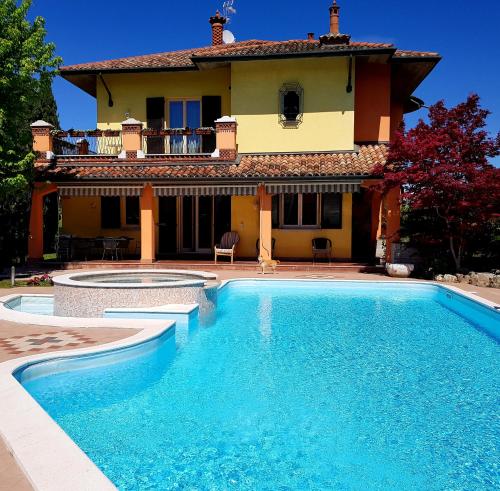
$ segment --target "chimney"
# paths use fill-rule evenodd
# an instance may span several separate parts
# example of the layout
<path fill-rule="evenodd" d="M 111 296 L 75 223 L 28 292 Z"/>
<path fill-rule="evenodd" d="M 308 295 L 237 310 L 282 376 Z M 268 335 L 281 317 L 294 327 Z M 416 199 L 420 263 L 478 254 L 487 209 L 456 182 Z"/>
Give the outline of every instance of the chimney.
<path fill-rule="evenodd" d="M 340 8 L 337 4 L 337 0 L 333 0 L 333 4 L 331 5 L 329 9 L 330 15 L 330 33 L 334 34 L 338 34 L 340 32 L 339 29 L 339 14 Z"/>
<path fill-rule="evenodd" d="M 314 34 L 313 32 L 309 32 L 307 35 L 307 40 L 310 41 L 314 41 Z"/>
<path fill-rule="evenodd" d="M 223 27 L 227 20 L 225 17 L 221 16 L 220 12 L 217 11 L 215 16 L 210 17 L 209 21 L 212 26 L 212 45 L 214 46 L 223 45 Z"/>

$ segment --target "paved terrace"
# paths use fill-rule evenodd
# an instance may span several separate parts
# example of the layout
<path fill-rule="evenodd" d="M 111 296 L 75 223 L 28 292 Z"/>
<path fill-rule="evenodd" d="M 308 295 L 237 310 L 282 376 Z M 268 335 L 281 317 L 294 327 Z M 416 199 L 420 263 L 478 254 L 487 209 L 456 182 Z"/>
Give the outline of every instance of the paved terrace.
<path fill-rule="evenodd" d="M 53 328 L 45 326 L 23 325 L 0 320 L 0 362 L 37 353 L 66 350 L 103 344 L 130 336 L 138 332 L 133 329 L 94 328 L 81 329 Z M 216 269 L 220 280 L 239 278 L 311 279 L 368 280 L 393 281 L 393 279 L 381 274 L 358 273 L 356 268 L 321 265 L 306 265 L 289 268 L 285 271 L 279 270 L 274 274 L 259 275 L 257 267 L 246 264 L 239 268 L 237 263 L 231 267 L 224 265 Z M 4 442 L 0 439 L 0 491 L 24 491 L 33 489 L 7 448 Z M 473 292 L 479 296 L 500 305 L 500 290 L 463 284 L 452 284 L 465 291 Z M 50 294 L 53 289 L 49 287 L 24 287 L 0 290 L 0 295 L 20 293 L 41 293 Z M 160 267 L 168 268 L 173 267 L 174 263 L 163 263 Z M 117 268 L 118 262 L 111 262 L 107 267 Z M 214 270 L 213 265 L 206 262 L 206 269 Z M 66 273 L 68 271 L 53 271 L 54 275 Z M 197 264 L 198 269 L 203 269 L 203 264 Z M 177 269 L 185 266 L 177 263 Z M 104 267 L 101 263 L 93 267 Z"/>

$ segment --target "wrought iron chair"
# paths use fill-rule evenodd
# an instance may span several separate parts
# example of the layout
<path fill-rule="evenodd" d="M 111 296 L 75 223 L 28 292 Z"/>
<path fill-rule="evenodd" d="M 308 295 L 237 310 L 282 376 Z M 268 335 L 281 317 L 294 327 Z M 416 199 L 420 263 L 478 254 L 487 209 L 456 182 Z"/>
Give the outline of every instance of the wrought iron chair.
<path fill-rule="evenodd" d="M 111 260 L 116 259 L 114 260 L 118 260 L 118 248 L 119 242 L 117 239 L 113 238 L 104 238 L 103 241 L 103 252 L 102 259 L 103 261 L 107 253 L 109 253 L 111 257 Z"/>
<path fill-rule="evenodd" d="M 72 260 L 72 235 L 60 235 L 57 237 L 56 250 L 58 259 L 67 260 Z"/>
<path fill-rule="evenodd" d="M 314 264 L 318 255 L 326 256 L 331 264 L 332 246 L 332 241 L 328 238 L 319 237 L 321 238 L 316 238 L 312 239 L 312 248 L 313 262 Z"/>
<path fill-rule="evenodd" d="M 237 244 L 239 241 L 239 236 L 237 232 L 225 232 L 221 239 L 220 244 L 215 245 L 215 264 L 217 264 L 217 256 L 227 256 L 231 258 L 231 265 L 233 262 L 235 249 Z"/>

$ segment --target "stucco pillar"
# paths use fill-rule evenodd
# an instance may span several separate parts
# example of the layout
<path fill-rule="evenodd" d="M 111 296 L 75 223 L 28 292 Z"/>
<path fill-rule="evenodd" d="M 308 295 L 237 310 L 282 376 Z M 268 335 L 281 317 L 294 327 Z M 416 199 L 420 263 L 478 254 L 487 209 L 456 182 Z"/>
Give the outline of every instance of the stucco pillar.
<path fill-rule="evenodd" d="M 122 122 L 122 151 L 119 156 L 119 158 L 143 158 L 144 154 L 142 150 L 142 131 L 143 123 L 133 118 L 129 118 Z"/>
<path fill-rule="evenodd" d="M 28 259 L 31 261 L 42 260 L 44 247 L 43 236 L 43 198 L 48 194 L 57 191 L 57 186 L 54 184 L 36 183 L 32 192 L 29 224 L 28 247 Z"/>
<path fill-rule="evenodd" d="M 267 193 L 264 185 L 260 185 L 258 190 L 259 202 L 259 218 L 260 222 L 259 229 L 259 239 L 260 243 L 259 254 L 263 259 L 272 259 L 272 195 Z"/>
<path fill-rule="evenodd" d="M 237 155 L 236 132 L 237 127 L 236 118 L 225 116 L 215 121 L 216 141 L 216 151 L 221 160 L 235 160 Z"/>
<path fill-rule="evenodd" d="M 51 158 L 53 151 L 53 138 L 51 132 L 53 125 L 42 120 L 38 120 L 30 125 L 32 133 L 33 143 L 33 151 L 37 153 L 44 158 Z"/>
<path fill-rule="evenodd" d="M 400 188 L 398 187 L 390 190 L 385 196 L 384 200 L 386 215 L 386 261 L 391 263 L 392 257 L 392 243 L 399 242 L 400 220 Z"/>
<path fill-rule="evenodd" d="M 140 215 L 141 237 L 141 262 L 152 263 L 155 259 L 155 234 L 154 211 L 154 198 L 153 189 L 151 184 L 146 184 L 143 189 L 140 199 Z"/>
<path fill-rule="evenodd" d="M 381 207 L 382 195 L 380 191 L 375 190 L 371 190 L 371 240 L 374 242 L 380 238 L 381 234 Z"/>

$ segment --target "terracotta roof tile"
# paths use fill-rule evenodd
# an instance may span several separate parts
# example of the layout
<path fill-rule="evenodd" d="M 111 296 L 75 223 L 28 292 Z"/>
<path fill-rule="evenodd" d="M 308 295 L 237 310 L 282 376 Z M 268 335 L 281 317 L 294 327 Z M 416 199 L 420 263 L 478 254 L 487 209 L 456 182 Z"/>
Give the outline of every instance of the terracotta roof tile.
<path fill-rule="evenodd" d="M 160 179 L 167 180 L 214 179 L 232 179 L 237 180 L 248 179 L 299 178 L 319 178 L 373 175 L 373 170 L 376 164 L 383 164 L 387 154 L 387 145 L 364 145 L 356 152 L 258 154 L 244 154 L 235 162 L 225 162 L 213 161 L 179 163 L 178 161 L 154 159 L 141 159 L 134 162 L 121 162 L 115 159 L 102 160 L 97 163 L 78 161 L 78 158 L 59 158 L 57 164 L 39 163 L 36 167 L 38 179 L 49 179 L 55 181 L 78 181 L 115 179 L 126 180 L 139 180 Z"/>
<path fill-rule="evenodd" d="M 279 41 L 249 40 L 218 46 L 212 46 L 138 56 L 64 66 L 60 69 L 63 73 L 67 71 L 127 70 L 134 69 L 170 69 L 195 68 L 196 66 L 192 59 L 201 58 L 227 58 L 237 56 L 265 56 L 295 54 L 304 54 L 318 52 L 336 52 L 369 49 L 376 49 L 393 48 L 392 44 L 382 43 L 352 42 L 348 45 L 321 45 L 319 41 L 297 40 Z"/>

